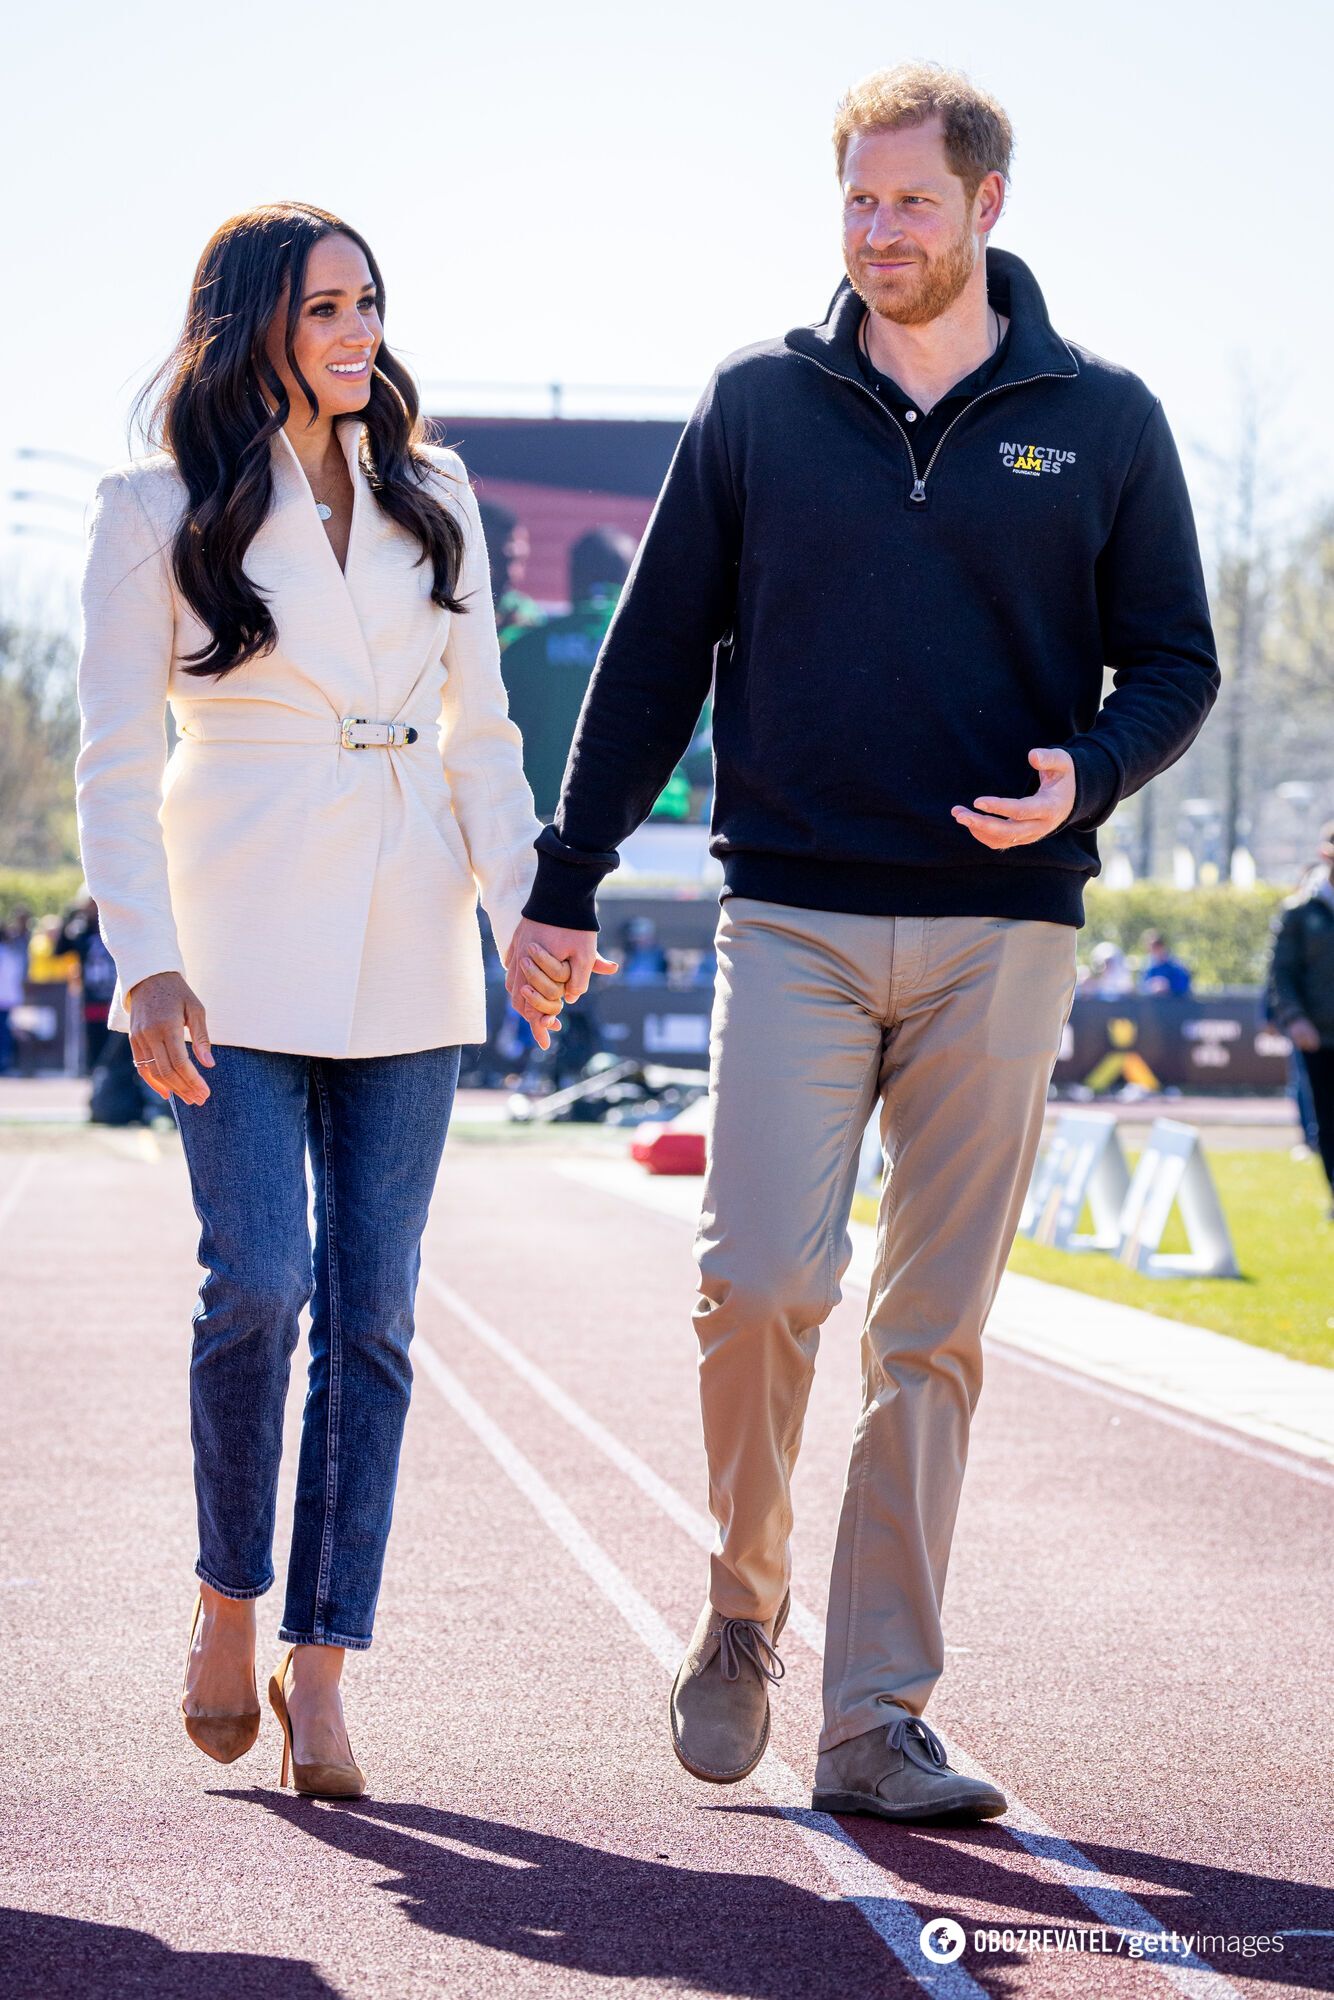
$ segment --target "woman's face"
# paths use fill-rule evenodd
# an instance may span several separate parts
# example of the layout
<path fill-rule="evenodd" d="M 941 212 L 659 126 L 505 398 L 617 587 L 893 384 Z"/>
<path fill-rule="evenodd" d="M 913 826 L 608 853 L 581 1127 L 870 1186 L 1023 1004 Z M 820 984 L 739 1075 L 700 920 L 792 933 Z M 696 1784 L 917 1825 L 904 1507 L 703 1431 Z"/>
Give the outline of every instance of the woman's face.
<path fill-rule="evenodd" d="M 319 403 L 321 416 L 332 418 L 365 408 L 370 396 L 372 369 L 383 336 L 374 286 L 363 250 L 346 236 L 334 233 L 318 240 L 308 257 L 303 282 L 301 304 L 293 339 L 296 362 Z M 306 410 L 306 396 L 288 367 L 285 350 L 288 295 L 285 288 L 269 328 L 266 346 L 269 359 L 283 382 L 294 412 Z"/>

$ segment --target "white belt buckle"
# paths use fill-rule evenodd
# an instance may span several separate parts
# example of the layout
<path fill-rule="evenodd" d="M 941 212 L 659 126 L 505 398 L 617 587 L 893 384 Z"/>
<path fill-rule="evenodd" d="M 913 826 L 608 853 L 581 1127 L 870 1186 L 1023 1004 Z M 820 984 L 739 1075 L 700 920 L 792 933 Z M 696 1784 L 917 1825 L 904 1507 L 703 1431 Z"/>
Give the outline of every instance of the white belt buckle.
<path fill-rule="evenodd" d="M 358 717 L 343 717 L 340 728 L 340 741 L 343 748 L 351 750 L 366 747 L 398 748 L 414 743 L 419 735 L 416 729 L 406 723 L 377 721 Z"/>

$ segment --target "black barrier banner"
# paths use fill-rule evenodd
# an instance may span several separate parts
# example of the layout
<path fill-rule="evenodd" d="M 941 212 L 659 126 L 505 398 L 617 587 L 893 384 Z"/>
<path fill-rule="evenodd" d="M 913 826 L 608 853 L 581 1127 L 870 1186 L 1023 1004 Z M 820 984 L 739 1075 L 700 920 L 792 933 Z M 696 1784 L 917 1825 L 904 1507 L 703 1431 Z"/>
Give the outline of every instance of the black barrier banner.
<path fill-rule="evenodd" d="M 1201 997 L 1131 996 L 1122 999 L 1076 998 L 1053 1077 L 1058 1087 L 1090 1089 L 1096 1097 L 1109 1096 L 1129 1085 L 1151 1092 L 1169 1088 L 1188 1093 L 1280 1093 L 1287 1084 L 1288 1039 L 1261 1021 L 1259 990 L 1233 989 Z M 599 1048 L 612 1055 L 687 1067 L 706 1067 L 712 988 L 707 982 L 683 987 L 664 980 L 630 984 L 608 979 L 579 1005 Z M 495 1048 L 506 1014 L 504 986 L 494 982 L 488 985 L 488 1056 L 504 1067 L 506 1052 Z"/>

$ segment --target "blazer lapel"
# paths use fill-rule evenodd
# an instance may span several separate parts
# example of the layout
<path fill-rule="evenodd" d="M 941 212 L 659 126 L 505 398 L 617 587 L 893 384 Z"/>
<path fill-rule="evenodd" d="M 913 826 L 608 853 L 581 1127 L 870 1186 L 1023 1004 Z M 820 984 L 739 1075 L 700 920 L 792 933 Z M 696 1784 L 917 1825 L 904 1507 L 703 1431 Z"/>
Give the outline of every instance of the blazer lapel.
<path fill-rule="evenodd" d="M 432 571 L 415 540 L 380 508 L 360 459 L 363 427 L 349 423 L 340 427 L 355 496 L 354 516 L 345 572 L 345 585 L 367 647 L 377 693 L 379 719 L 394 720 L 414 692 L 425 665 L 443 650 L 446 614 L 431 601 Z"/>
<path fill-rule="evenodd" d="M 375 679 L 369 649 L 349 591 L 319 516 L 310 486 L 285 432 L 280 430 L 271 442 L 273 489 L 270 511 L 251 544 L 245 559 L 247 572 L 269 602 L 277 625 L 279 655 L 322 694 L 335 714 L 363 713 L 375 694 Z"/>
<path fill-rule="evenodd" d="M 419 546 L 380 509 L 360 459 L 363 426 L 350 420 L 337 427 L 353 485 L 353 515 L 345 569 L 341 569 L 318 514 L 310 485 L 287 436 L 281 429 L 272 441 L 273 495 L 270 512 L 247 552 L 246 569 L 272 606 L 283 658 L 318 689 L 336 715 L 357 714 L 392 721 L 415 691 L 429 662 L 443 650 L 446 615 L 430 600 L 431 570 L 418 562 Z"/>

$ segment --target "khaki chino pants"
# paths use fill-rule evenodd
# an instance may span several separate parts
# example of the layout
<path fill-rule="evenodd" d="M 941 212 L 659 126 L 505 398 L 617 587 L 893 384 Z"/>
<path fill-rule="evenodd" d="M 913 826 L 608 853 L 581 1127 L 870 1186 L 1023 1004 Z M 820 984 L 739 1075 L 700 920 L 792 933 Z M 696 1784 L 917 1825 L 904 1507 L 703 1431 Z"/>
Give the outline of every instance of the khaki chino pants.
<path fill-rule="evenodd" d="M 790 1574 L 791 1486 L 822 1324 L 837 1301 L 851 1251 L 847 1227 L 863 1133 L 878 1100 L 889 1171 L 880 1204 L 876 1261 L 862 1347 L 864 1402 L 854 1437 L 831 1582 L 825 1650 L 823 1750 L 883 1722 L 885 1699 L 920 1714 L 944 1666 L 940 1605 L 982 1366 L 981 1336 L 1013 1237 L 1038 1143 L 1046 1094 L 1075 987 L 1075 929 L 1054 923 L 971 917 L 896 918 L 812 911 L 736 897 L 724 901 L 717 936 L 718 975 L 712 1026 L 709 1161 L 698 1239 L 701 1407 L 718 1546 L 711 1560 L 710 1600 L 723 1615 L 768 1620 L 778 1611 Z"/>

